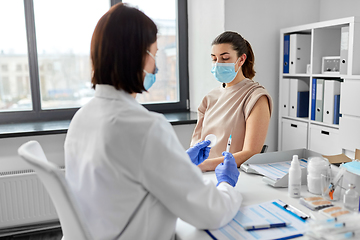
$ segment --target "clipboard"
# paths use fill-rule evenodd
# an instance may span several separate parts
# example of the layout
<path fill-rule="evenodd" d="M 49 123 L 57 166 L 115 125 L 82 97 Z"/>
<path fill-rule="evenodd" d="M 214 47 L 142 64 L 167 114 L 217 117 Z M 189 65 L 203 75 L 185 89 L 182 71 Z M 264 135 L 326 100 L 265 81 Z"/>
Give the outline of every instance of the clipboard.
<path fill-rule="evenodd" d="M 205 230 L 208 235 L 213 239 L 217 239 L 221 240 L 226 239 L 234 239 L 241 240 L 246 239 L 250 240 L 285 239 L 293 238 L 302 236 L 306 231 L 306 220 L 309 216 L 280 200 L 272 200 L 264 203 L 241 207 L 237 214 L 232 221 L 223 227 L 216 230 Z M 283 221 L 291 222 L 291 225 L 285 227 L 265 229 L 263 230 L 247 231 L 242 227 L 245 223 L 247 224 L 252 221 L 255 224 L 260 221 L 265 220 L 270 223 L 279 219 Z"/>
<path fill-rule="evenodd" d="M 252 157 L 242 164 L 239 168 L 246 173 L 263 175 L 263 181 L 268 184 L 274 187 L 288 187 L 288 174 L 279 179 L 275 180 L 257 172 L 257 171 L 249 166 L 249 164 L 261 164 L 281 162 L 288 161 L 292 160 L 293 155 L 298 155 L 300 159 L 308 159 L 309 157 L 322 156 L 321 154 L 307 149 L 296 149 L 292 150 L 277 152 L 273 152 L 257 154 Z M 307 169 L 303 167 L 302 172 L 302 184 L 306 184 Z"/>

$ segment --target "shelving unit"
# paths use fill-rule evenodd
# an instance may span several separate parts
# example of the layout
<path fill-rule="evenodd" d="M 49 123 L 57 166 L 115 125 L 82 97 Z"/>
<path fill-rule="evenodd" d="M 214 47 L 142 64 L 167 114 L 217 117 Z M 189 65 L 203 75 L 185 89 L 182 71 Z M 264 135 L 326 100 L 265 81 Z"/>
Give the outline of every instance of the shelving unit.
<path fill-rule="evenodd" d="M 299 148 L 306 148 L 320 153 L 326 155 L 339 154 L 346 150 L 353 151 L 357 148 L 360 148 L 360 17 L 350 17 L 287 28 L 280 30 L 280 56 L 279 87 L 280 99 L 279 103 L 278 140 L 279 151 L 281 151 Z M 333 124 L 311 120 L 312 82 L 312 78 L 321 79 L 325 81 L 334 80 L 341 81 L 340 86 L 340 113 L 339 124 Z M 310 58 L 306 59 L 308 65 L 306 69 L 300 72 L 288 71 L 293 73 L 284 73 L 284 35 L 305 34 L 310 36 L 311 40 L 310 49 Z M 290 107 L 289 99 L 294 96 L 288 95 L 289 85 L 294 83 L 293 79 L 299 80 L 308 85 L 309 97 L 309 104 L 308 117 L 293 117 L 286 113 L 291 111 L 286 109 Z M 322 61 L 323 57 L 336 57 L 340 57 L 340 65 L 341 71 L 323 73 L 322 67 Z M 287 49 L 286 52 L 291 54 L 291 50 Z M 288 62 L 290 66 L 291 58 Z M 289 79 L 288 83 L 285 79 Z"/>

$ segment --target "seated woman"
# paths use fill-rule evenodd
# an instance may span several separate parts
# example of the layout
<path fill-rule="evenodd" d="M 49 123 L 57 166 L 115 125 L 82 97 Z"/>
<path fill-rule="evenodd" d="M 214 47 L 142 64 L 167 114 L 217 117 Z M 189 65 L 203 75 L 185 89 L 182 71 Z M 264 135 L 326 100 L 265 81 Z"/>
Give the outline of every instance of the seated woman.
<path fill-rule="evenodd" d="M 244 162 L 252 156 L 260 152 L 264 144 L 271 115 L 272 109 L 272 101 L 271 97 L 265 88 L 258 83 L 252 80 L 255 75 L 254 66 L 254 56 L 250 43 L 237 33 L 228 31 L 219 35 L 212 43 L 212 51 L 211 55 L 213 63 L 212 72 L 216 79 L 221 82 L 221 86 L 214 89 L 207 94 L 203 99 L 198 109 L 198 121 L 192 136 L 191 146 L 205 139 L 206 135 L 213 134 L 217 136 L 217 144 L 211 148 L 209 158 L 199 165 L 202 171 L 207 171 L 214 170 L 218 164 L 222 162 L 224 158 L 221 153 L 226 150 L 228 140 L 230 135 L 232 135 L 232 139 L 230 151 L 235 158 L 238 167 Z"/>

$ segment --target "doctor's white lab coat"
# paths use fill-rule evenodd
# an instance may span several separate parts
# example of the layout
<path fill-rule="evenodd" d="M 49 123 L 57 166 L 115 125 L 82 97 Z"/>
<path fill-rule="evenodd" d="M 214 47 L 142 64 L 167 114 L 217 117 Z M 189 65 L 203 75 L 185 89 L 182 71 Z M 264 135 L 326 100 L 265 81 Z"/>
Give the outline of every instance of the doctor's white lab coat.
<path fill-rule="evenodd" d="M 200 169 L 192 163 L 189 157 L 180 143 L 172 127 L 162 115 L 148 111 L 129 94 L 108 85 L 96 85 L 95 97 L 86 105 L 78 111 L 72 120 L 65 140 L 65 154 L 66 178 L 79 204 L 80 209 L 85 216 L 87 225 L 95 240 L 110 239 L 170 239 L 174 237 L 177 216 L 200 229 L 215 229 L 227 224 L 235 215 L 240 206 L 242 198 L 240 194 L 226 183 L 221 183 L 217 188 L 213 182 L 204 181 Z"/>

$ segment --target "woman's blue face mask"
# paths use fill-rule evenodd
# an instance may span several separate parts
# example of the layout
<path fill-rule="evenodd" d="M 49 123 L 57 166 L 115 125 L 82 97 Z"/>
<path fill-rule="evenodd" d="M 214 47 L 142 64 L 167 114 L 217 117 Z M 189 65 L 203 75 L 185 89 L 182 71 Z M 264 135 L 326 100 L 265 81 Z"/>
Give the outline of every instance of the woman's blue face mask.
<path fill-rule="evenodd" d="M 224 83 L 228 83 L 232 81 L 233 81 L 240 69 L 240 66 L 237 72 L 235 72 L 235 66 L 239 60 L 241 58 L 237 58 L 239 59 L 234 63 L 217 63 L 213 64 L 213 66 L 211 70 L 211 72 L 219 82 Z"/>
<path fill-rule="evenodd" d="M 143 70 L 145 73 L 146 74 L 144 80 L 143 84 L 145 89 L 147 90 L 150 89 L 151 86 L 155 83 L 156 79 L 156 75 L 158 71 L 158 69 L 156 65 L 156 62 L 155 65 L 155 69 L 154 73 L 149 73 L 145 70 Z M 156 61 L 154 56 L 148 51 L 147 52 L 154 60 L 155 61 Z"/>

